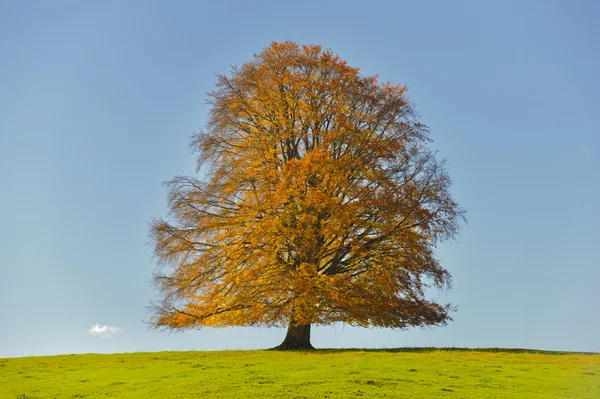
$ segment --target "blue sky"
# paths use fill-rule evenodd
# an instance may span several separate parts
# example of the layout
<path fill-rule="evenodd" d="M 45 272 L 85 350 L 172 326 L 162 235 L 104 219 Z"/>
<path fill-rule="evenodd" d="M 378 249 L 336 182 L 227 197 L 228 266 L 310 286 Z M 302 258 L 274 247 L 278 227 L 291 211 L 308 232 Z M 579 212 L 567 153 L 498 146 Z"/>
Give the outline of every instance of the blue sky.
<path fill-rule="evenodd" d="M 0 1 L 0 305 L 0 357 L 72 353 L 273 347 L 282 341 L 285 330 L 249 328 L 211 329 L 172 334 L 147 330 L 147 304 L 157 296 L 148 283 L 155 268 L 148 236 L 149 220 L 167 214 L 164 181 L 177 174 L 194 174 L 195 160 L 188 147 L 189 136 L 204 126 L 208 109 L 204 103 L 218 73 L 226 73 L 274 41 L 290 40 L 329 48 L 367 75 L 378 73 L 383 80 L 406 84 L 423 122 L 431 126 L 434 147 L 448 160 L 454 196 L 468 211 L 469 222 L 455 241 L 439 246 L 438 257 L 455 278 L 452 291 L 433 295 L 459 307 L 448 327 L 420 330 L 359 329 L 340 326 L 314 328 L 312 341 L 316 347 L 391 347 L 412 346 L 513 347 L 600 352 L 600 264 L 599 201 L 600 191 L 600 49 L 599 2 L 567 1 L 278 2 L 88 1 Z"/>

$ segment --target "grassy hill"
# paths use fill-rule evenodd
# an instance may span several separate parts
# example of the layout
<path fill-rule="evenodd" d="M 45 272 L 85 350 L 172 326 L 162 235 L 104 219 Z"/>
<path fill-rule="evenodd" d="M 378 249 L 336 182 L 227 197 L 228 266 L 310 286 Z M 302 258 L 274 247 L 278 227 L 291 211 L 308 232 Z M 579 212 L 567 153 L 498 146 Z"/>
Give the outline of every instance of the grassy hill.
<path fill-rule="evenodd" d="M 0 398 L 187 398 L 354 398 L 358 397 L 399 398 L 570 398 L 600 399 L 600 354 L 570 353 L 491 349 L 486 350 L 414 348 L 393 350 L 321 350 L 305 352 L 245 351 L 136 353 L 103 355 L 94 354 L 0 359 Z"/>

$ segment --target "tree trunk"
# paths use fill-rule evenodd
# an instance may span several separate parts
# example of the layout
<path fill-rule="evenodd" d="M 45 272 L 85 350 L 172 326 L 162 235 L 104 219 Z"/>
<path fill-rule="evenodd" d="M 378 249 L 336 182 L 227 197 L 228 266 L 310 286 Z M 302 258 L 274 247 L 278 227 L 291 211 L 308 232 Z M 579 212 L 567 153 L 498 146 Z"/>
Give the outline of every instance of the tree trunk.
<path fill-rule="evenodd" d="M 310 334 L 311 324 L 304 325 L 298 326 L 293 326 L 290 321 L 285 339 L 281 344 L 273 349 L 276 350 L 295 350 L 310 349 L 314 349 L 310 342 Z"/>

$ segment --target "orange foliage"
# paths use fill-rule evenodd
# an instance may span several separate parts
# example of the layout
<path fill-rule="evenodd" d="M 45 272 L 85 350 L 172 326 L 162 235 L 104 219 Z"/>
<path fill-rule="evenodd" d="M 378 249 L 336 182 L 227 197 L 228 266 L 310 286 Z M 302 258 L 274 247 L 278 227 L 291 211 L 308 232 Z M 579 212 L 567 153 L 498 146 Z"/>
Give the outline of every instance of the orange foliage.
<path fill-rule="evenodd" d="M 210 93 L 212 108 L 206 131 L 196 134 L 193 139 L 204 180 L 179 176 L 170 182 L 170 219 L 153 221 L 152 232 L 157 257 L 164 266 L 154 278 L 162 296 L 152 321 L 158 327 L 189 328 L 204 326 L 330 324 L 338 321 L 361 326 L 401 327 L 445 324 L 452 307 L 427 300 L 423 291 L 429 286 L 448 287 L 451 278 L 434 257 L 435 243 L 454 236 L 464 212 L 449 195 L 450 180 L 444 167 L 424 145 L 429 141 L 427 127 L 418 122 L 402 86 L 378 82 L 377 77 L 365 77 L 329 50 L 287 42 L 275 43 L 227 76 L 219 75 L 216 90 Z"/>

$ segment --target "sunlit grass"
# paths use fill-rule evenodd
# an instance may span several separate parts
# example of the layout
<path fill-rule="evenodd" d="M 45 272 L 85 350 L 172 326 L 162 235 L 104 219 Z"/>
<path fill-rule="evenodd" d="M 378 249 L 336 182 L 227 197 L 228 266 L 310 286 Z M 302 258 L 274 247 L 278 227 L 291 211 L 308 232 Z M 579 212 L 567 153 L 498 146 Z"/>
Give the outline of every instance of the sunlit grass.
<path fill-rule="evenodd" d="M 205 397 L 228 398 L 344 398 L 367 397 L 414 398 L 446 397 L 451 398 L 600 398 L 600 354 L 565 353 L 507 350 L 406 349 L 379 351 L 345 350 L 322 350 L 306 352 L 244 351 L 138 353 L 103 355 L 94 354 L 0 359 L 0 398 L 91 398 L 198 398 Z"/>

